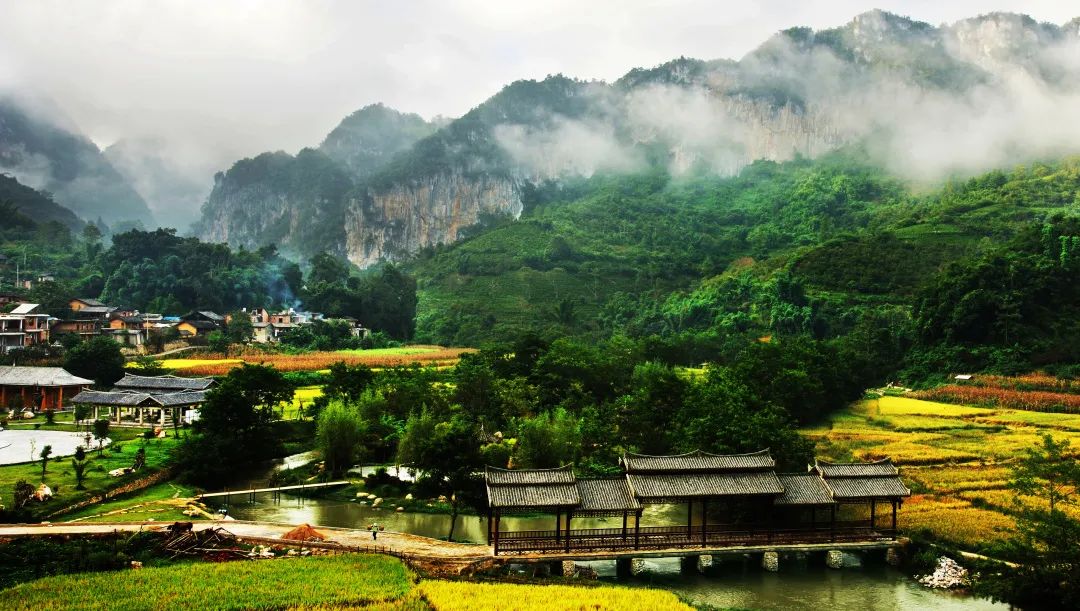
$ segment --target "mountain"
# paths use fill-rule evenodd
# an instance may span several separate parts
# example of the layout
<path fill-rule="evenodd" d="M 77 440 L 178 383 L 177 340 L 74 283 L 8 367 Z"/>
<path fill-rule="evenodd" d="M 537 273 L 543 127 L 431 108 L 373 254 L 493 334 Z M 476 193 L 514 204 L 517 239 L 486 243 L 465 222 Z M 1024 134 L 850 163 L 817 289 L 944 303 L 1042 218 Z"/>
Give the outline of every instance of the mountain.
<path fill-rule="evenodd" d="M 39 107 L 32 109 L 10 98 L 0 98 L 0 171 L 10 174 L 26 185 L 52 194 L 56 201 L 73 211 L 85 220 L 101 219 L 110 224 L 122 221 L 131 221 L 152 224 L 154 219 L 144 200 L 108 161 L 93 142 L 57 121 L 46 117 Z"/>
<path fill-rule="evenodd" d="M 214 185 L 192 230 L 202 239 L 252 248 L 274 243 L 285 253 L 306 258 L 324 250 L 345 255 L 346 234 L 343 227 L 345 214 L 357 182 L 369 177 L 397 154 L 407 149 L 436 128 L 416 115 L 400 113 L 382 105 L 371 105 L 345 118 L 326 138 L 318 149 L 305 148 L 294 156 L 282 152 L 266 153 L 236 162 L 229 170 L 215 175 Z"/>
<path fill-rule="evenodd" d="M 21 184 L 15 178 L 0 173 L 0 203 L 11 204 L 15 212 L 37 224 L 55 221 L 73 230 L 81 229 L 84 224 L 75 213 L 57 203 L 48 195 Z M 9 226 L 11 219 L 5 219 L 1 226 Z"/>
<path fill-rule="evenodd" d="M 451 243 L 523 214 L 529 196 L 549 182 L 561 183 L 595 175 L 637 176 L 659 170 L 676 177 L 731 176 L 758 159 L 779 161 L 818 156 L 849 144 L 858 144 L 871 161 L 898 177 L 932 183 L 1042 157 L 1057 157 L 1077 151 L 1080 135 L 1080 28 L 1075 20 L 1063 26 L 1039 23 L 1023 15 L 994 13 L 939 27 L 873 10 L 840 27 L 822 30 L 795 28 L 780 32 L 738 61 L 680 58 L 651 69 L 635 68 L 613 83 L 580 81 L 562 76 L 515 82 L 468 113 L 404 148 L 405 138 L 378 138 L 380 155 L 370 155 L 366 134 L 385 132 L 351 126 L 323 144 L 322 152 L 350 175 L 353 185 L 339 201 L 320 200 L 320 213 L 334 217 L 334 231 L 307 238 L 251 227 L 250 216 L 264 206 L 269 216 L 292 214 L 293 201 L 264 184 L 248 191 L 268 194 L 266 199 L 248 198 L 241 207 L 211 195 L 198 235 L 252 246 L 283 238 L 297 252 L 331 251 L 364 268 L 382 260 L 404 260 L 429 247 Z M 378 107 L 347 118 L 403 131 L 401 116 Z"/>
<path fill-rule="evenodd" d="M 200 169 L 188 169 L 177 165 L 177 159 L 184 157 L 171 149 L 165 141 L 157 138 L 132 138 L 119 140 L 106 148 L 102 153 L 109 162 L 146 202 L 159 225 L 184 231 L 196 220 L 198 207 L 204 202 L 209 189 Z"/>

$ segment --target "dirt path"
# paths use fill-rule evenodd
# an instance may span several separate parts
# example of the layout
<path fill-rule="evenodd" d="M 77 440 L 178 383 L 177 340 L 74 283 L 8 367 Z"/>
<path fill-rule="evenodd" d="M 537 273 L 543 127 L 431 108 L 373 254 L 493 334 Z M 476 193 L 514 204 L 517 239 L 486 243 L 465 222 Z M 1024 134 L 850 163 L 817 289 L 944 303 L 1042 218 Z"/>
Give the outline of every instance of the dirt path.
<path fill-rule="evenodd" d="M 492 557 L 492 548 L 485 545 L 473 545 L 447 542 L 404 533 L 380 532 L 377 540 L 373 540 L 370 532 L 363 530 L 315 526 L 329 541 L 352 547 L 369 548 L 376 552 L 376 547 L 420 560 L 452 560 L 473 561 Z M 165 523 L 149 522 L 118 522 L 114 523 L 65 523 L 34 525 L 0 525 L 0 537 L 61 535 L 68 534 L 106 534 L 118 531 L 160 530 L 165 527 Z M 195 521 L 192 526 L 197 530 L 220 527 L 241 538 L 279 539 L 296 525 L 264 522 L 254 522 L 231 520 L 214 520 L 210 521 Z"/>

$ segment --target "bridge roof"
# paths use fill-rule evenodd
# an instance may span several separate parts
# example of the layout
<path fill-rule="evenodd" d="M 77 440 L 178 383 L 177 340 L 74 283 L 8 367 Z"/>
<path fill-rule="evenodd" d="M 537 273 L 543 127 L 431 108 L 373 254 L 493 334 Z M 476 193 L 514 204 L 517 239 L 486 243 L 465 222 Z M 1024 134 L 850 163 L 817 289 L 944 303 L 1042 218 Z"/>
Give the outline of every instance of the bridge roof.
<path fill-rule="evenodd" d="M 836 500 L 855 501 L 886 498 L 891 499 L 910 496 L 911 492 L 900 479 L 897 469 L 889 458 L 877 461 L 862 463 L 832 463 L 816 459 L 812 470 L 818 474 Z"/>
<path fill-rule="evenodd" d="M 817 473 L 784 473 L 776 475 L 785 491 L 775 501 L 775 505 L 831 505 L 835 502 L 831 492 Z"/>
<path fill-rule="evenodd" d="M 711 454 L 700 450 L 678 455 L 665 455 L 661 456 L 629 453 L 623 455 L 621 462 L 628 473 L 718 472 L 772 469 L 776 464 L 767 448 L 758 452 L 739 454 Z"/>
<path fill-rule="evenodd" d="M 581 499 L 580 510 L 585 511 L 634 511 L 641 509 L 641 505 L 634 496 L 625 478 L 604 478 L 600 479 L 581 479 L 576 482 Z"/>
<path fill-rule="evenodd" d="M 684 499 L 736 496 L 779 495 L 785 491 L 776 475 L 771 471 L 757 471 L 755 472 L 660 474 L 650 474 L 628 473 L 627 478 L 631 488 L 639 500 L 650 502 L 677 502 Z"/>
<path fill-rule="evenodd" d="M 576 478 L 570 465 L 554 469 L 531 469 L 511 470 L 488 467 L 485 471 L 485 477 L 489 506 L 493 508 L 565 508 L 575 507 L 581 504 L 581 496 L 578 490 Z"/>

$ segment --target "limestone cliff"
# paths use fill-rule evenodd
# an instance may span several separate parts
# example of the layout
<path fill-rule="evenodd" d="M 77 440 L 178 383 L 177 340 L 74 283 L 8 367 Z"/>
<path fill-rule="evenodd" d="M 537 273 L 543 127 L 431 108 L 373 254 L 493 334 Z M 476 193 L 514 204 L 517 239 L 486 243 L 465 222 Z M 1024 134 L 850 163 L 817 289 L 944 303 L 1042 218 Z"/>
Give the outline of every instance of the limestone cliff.
<path fill-rule="evenodd" d="M 469 229 L 479 226 L 486 220 L 498 217 L 518 217 L 522 210 L 518 184 L 509 179 L 485 175 L 466 177 L 460 171 L 427 177 L 414 184 L 396 186 L 384 192 L 373 192 L 351 200 L 345 215 L 346 254 L 349 260 L 360 267 L 367 267 L 383 259 L 392 260 L 414 253 L 425 247 L 456 242 Z"/>

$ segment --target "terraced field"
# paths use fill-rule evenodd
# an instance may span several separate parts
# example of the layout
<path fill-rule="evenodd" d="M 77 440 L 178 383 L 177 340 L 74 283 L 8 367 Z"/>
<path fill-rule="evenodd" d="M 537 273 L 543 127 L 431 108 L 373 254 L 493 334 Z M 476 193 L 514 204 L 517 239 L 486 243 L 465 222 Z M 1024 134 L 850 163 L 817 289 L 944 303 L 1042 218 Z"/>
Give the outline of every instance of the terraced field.
<path fill-rule="evenodd" d="M 903 397 L 886 397 L 864 400 L 837 414 L 824 426 L 803 431 L 816 442 L 818 455 L 835 460 L 874 460 L 890 456 L 900 467 L 901 475 L 914 493 L 899 512 L 899 527 L 907 531 L 924 530 L 941 539 L 972 549 L 978 549 L 997 538 L 1009 537 L 1016 525 L 1010 515 L 1014 508 L 1014 496 L 1006 489 L 1010 465 L 1023 450 L 1034 446 L 1047 431 L 1059 439 L 1067 439 L 1080 450 L 1080 415 L 946 404 Z"/>

